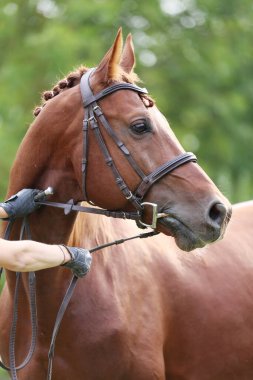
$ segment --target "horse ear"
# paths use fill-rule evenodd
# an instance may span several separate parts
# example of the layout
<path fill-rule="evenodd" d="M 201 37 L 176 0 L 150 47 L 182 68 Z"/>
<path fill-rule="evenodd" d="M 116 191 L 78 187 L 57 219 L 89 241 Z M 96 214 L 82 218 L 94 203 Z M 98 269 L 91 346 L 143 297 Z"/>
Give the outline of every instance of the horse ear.
<path fill-rule="evenodd" d="M 100 63 L 96 69 L 94 73 L 94 76 L 99 83 L 108 83 L 108 81 L 113 80 L 117 80 L 119 79 L 120 67 L 119 65 L 121 57 L 123 45 L 122 31 L 122 27 L 118 31 L 117 35 L 114 42 L 112 46 L 105 55 Z"/>
<path fill-rule="evenodd" d="M 135 58 L 134 47 L 131 34 L 128 34 L 123 51 L 121 58 L 120 65 L 125 72 L 129 74 L 132 72 L 135 66 Z"/>

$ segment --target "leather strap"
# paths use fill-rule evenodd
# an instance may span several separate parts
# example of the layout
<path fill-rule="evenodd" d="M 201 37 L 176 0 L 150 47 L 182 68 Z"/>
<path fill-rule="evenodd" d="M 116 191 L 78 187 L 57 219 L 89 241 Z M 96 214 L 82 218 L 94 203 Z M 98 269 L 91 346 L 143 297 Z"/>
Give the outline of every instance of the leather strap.
<path fill-rule="evenodd" d="M 70 284 L 66 292 L 58 312 L 57 314 L 55 323 L 50 344 L 50 346 L 48 354 L 48 367 L 47 380 L 51 380 L 52 376 L 53 363 L 55 344 L 56 339 L 60 326 L 62 320 L 67 307 L 77 284 L 78 277 L 74 276 L 73 276 L 71 280 Z"/>
<path fill-rule="evenodd" d="M 174 170 L 180 166 L 190 162 L 197 162 L 197 158 L 196 157 L 193 153 L 189 152 L 180 155 L 170 161 L 167 162 L 156 169 L 145 178 L 145 181 L 142 181 L 136 190 L 135 193 L 139 198 L 143 198 L 144 196 L 152 185 L 164 176 L 171 173 Z"/>
<path fill-rule="evenodd" d="M 74 200 L 72 199 L 65 203 L 46 201 L 41 201 L 37 202 L 38 204 L 47 206 L 51 207 L 60 208 L 64 209 L 64 214 L 67 215 L 71 212 L 73 211 L 89 213 L 93 214 L 102 215 L 109 217 L 125 219 L 138 220 L 140 217 L 140 212 L 136 211 L 131 212 L 119 211 L 113 211 L 101 209 L 93 207 L 88 207 L 77 205 L 74 204 Z"/>
<path fill-rule="evenodd" d="M 28 353 L 26 357 L 20 365 L 16 366 L 15 359 L 15 348 L 16 332 L 18 316 L 18 299 L 20 279 L 21 273 L 17 271 L 16 276 L 16 282 L 14 294 L 14 299 L 13 314 L 10 334 L 9 349 L 9 366 L 5 365 L 1 360 L 0 365 L 3 369 L 10 371 L 11 376 L 12 380 L 18 380 L 17 375 L 17 371 L 25 367 L 30 361 L 33 355 L 36 346 L 37 334 L 37 317 L 36 294 L 36 277 L 34 272 L 29 272 L 28 276 L 29 286 L 29 302 L 30 312 L 31 326 L 32 332 L 31 341 Z M 27 218 L 24 218 L 22 224 L 20 235 L 20 240 L 23 240 L 25 237 L 30 240 L 31 236 L 30 230 Z M 4 238 L 9 240 L 10 234 L 14 222 L 13 220 L 8 223 Z"/>
<path fill-rule="evenodd" d="M 49 358 L 48 367 L 47 380 L 51 380 L 52 376 L 53 364 L 55 345 L 56 340 L 59 329 L 64 315 L 71 298 L 76 287 L 78 278 L 79 277 L 73 276 L 64 297 L 59 309 L 56 319 L 52 335 L 48 357 Z M 144 233 L 140 234 L 118 240 L 98 246 L 94 248 L 89 249 L 90 252 L 93 253 L 104 248 L 114 245 L 118 245 L 130 240 L 138 238 L 146 238 L 154 236 L 160 233 L 154 231 L 150 231 L 152 232 Z"/>
<path fill-rule="evenodd" d="M 111 94 L 112 93 L 123 89 L 132 90 L 139 93 L 146 94 L 148 93 L 147 89 L 134 85 L 130 83 L 121 83 L 115 84 L 104 89 L 98 93 L 94 95 L 90 88 L 89 79 L 91 75 L 95 70 L 95 68 L 88 70 L 82 77 L 80 82 L 80 86 L 82 95 L 83 103 L 83 107 L 86 108 L 94 103 L 99 100 Z M 88 82 L 88 87 L 87 85 Z"/>
<path fill-rule="evenodd" d="M 96 118 L 100 119 L 101 124 L 119 148 L 124 154 L 133 168 L 141 178 L 145 178 L 145 174 L 141 170 L 134 160 L 125 146 L 118 138 L 103 114 L 101 109 L 96 102 L 106 96 L 116 91 L 125 89 L 134 91 L 142 94 L 146 94 L 147 90 L 129 83 L 122 83 L 111 86 L 94 95 L 91 89 L 89 81 L 90 76 L 95 69 L 91 69 L 82 76 L 80 84 L 80 88 L 85 111 L 85 115 L 83 124 L 92 130 L 95 135 L 96 139 L 105 159 L 105 161 L 112 171 L 115 178 L 115 181 L 125 198 L 131 202 L 137 210 L 142 210 L 141 202 L 133 194 L 126 184 L 119 172 L 110 154 L 99 128 L 99 125 Z M 83 158 L 87 168 L 88 157 L 87 140 L 85 140 L 88 133 L 85 127 L 85 132 L 83 146 L 86 146 L 84 150 L 86 155 Z M 83 192 L 86 197 L 85 200 L 89 201 L 87 194 L 85 179 L 83 179 Z"/>
<path fill-rule="evenodd" d="M 115 133 L 109 124 L 102 111 L 99 106 L 97 106 L 93 109 L 95 114 L 101 122 L 101 123 L 120 150 L 125 156 L 128 161 L 142 180 L 145 180 L 146 176 L 136 163 L 126 147 L 123 142 L 120 141 Z"/>
<path fill-rule="evenodd" d="M 81 166 L 82 173 L 83 189 L 84 199 L 88 199 L 88 196 L 86 190 L 86 175 L 88 160 L 88 122 L 87 120 L 83 120 L 83 129 L 82 127 L 83 133 L 83 149 L 82 168 Z"/>
<path fill-rule="evenodd" d="M 80 87 L 85 113 L 83 128 L 84 134 L 82 167 L 83 175 L 83 193 L 86 201 L 90 202 L 88 198 L 86 187 L 86 172 L 88 161 L 88 130 L 93 131 L 106 163 L 111 170 L 115 179 L 117 185 L 124 196 L 139 212 L 139 221 L 144 208 L 142 204 L 144 197 L 152 185 L 164 176 L 170 173 L 180 166 L 190 162 L 196 162 L 197 158 L 192 152 L 184 153 L 160 166 L 151 173 L 147 175 L 144 173 L 134 159 L 125 145 L 118 137 L 110 125 L 103 112 L 97 103 L 97 101 L 114 92 L 121 90 L 131 90 L 141 94 L 147 94 L 147 90 L 129 83 L 119 83 L 111 86 L 94 95 L 90 87 L 89 78 L 95 69 L 91 69 L 85 73 L 81 79 Z M 101 133 L 99 123 L 112 139 L 116 145 L 124 155 L 133 169 L 142 180 L 135 191 L 130 190 L 124 180 L 117 168 L 116 164 L 111 156 Z M 97 213 L 105 215 L 104 210 Z M 107 210 L 110 213 L 106 216 L 110 216 L 111 211 Z M 132 217 L 136 220 L 135 215 Z"/>

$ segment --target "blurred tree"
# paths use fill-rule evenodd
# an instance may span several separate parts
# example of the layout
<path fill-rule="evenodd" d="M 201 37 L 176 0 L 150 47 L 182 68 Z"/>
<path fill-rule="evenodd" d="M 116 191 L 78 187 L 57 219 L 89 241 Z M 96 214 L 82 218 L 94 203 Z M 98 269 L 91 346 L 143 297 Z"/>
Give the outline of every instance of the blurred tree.
<path fill-rule="evenodd" d="M 96 65 L 110 46 L 119 26 L 123 26 L 124 33 L 132 32 L 134 39 L 138 64 L 137 71 L 157 101 L 159 107 L 169 120 L 179 139 L 187 150 L 192 150 L 198 154 L 199 162 L 232 201 L 239 201 L 252 198 L 253 190 L 252 164 L 253 122 L 253 108 L 251 107 L 253 95 L 252 77 L 253 67 L 252 27 L 253 9 L 251 0 L 210 1 L 206 0 L 95 0 L 91 1 L 63 0 L 0 0 L 0 76 L 1 80 L 0 93 L 0 197 L 3 198 L 7 187 L 9 170 L 18 146 L 29 125 L 33 119 L 31 110 L 40 102 L 40 93 L 51 86 L 73 68 L 83 64 L 90 66 Z M 0 375 L 0 379 L 4 380 L 4 375 Z"/>
<path fill-rule="evenodd" d="M 0 165 L 1 175 L 0 194 L 3 198 L 7 186 L 9 169 L 17 148 L 28 126 L 32 120 L 31 111 L 39 101 L 39 95 L 42 90 L 50 88 L 54 82 L 81 63 L 92 66 L 98 62 L 115 37 L 118 27 L 122 24 L 125 35 L 129 32 L 133 33 L 138 62 L 137 71 L 157 101 L 159 107 L 169 120 L 179 139 L 187 150 L 192 150 L 198 154 L 200 163 L 231 200 L 236 201 L 252 198 L 252 158 L 251 147 L 253 139 L 253 111 L 250 106 L 253 93 L 251 82 L 252 62 L 252 18 L 253 8 L 250 0 L 235 1 L 203 0 L 152 0 L 148 1 L 126 0 L 96 0 L 89 2 L 58 0 L 18 0 L 14 1 L 2 0 L 0 7 L 0 46 L 1 50 L 0 65 L 1 86 L 0 91 Z"/>

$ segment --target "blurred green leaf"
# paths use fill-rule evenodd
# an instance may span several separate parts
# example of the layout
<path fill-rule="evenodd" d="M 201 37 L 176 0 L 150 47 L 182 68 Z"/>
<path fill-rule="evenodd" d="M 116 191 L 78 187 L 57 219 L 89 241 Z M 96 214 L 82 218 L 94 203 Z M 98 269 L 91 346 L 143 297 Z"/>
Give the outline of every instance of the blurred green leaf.
<path fill-rule="evenodd" d="M 90 66 L 96 65 L 110 46 L 119 26 L 123 26 L 124 35 L 132 31 L 135 44 L 137 60 L 137 71 L 157 101 L 159 107 L 169 120 L 176 134 L 187 150 L 195 150 L 202 165 L 215 182 L 223 188 L 232 201 L 240 201 L 252 198 L 253 180 L 252 174 L 253 110 L 251 106 L 253 95 L 253 87 L 251 82 L 252 68 L 253 7 L 249 0 L 236 1 L 204 0 L 189 1 L 183 0 L 121 0 L 96 0 L 89 2 L 64 0 L 18 0 L 12 1 L 2 0 L 0 6 L 0 76 L 1 80 L 0 95 L 0 167 L 2 178 L 0 185 L 0 197 L 4 196 L 7 187 L 9 170 L 18 146 L 32 119 L 32 110 L 40 101 L 40 93 L 81 63 Z"/>

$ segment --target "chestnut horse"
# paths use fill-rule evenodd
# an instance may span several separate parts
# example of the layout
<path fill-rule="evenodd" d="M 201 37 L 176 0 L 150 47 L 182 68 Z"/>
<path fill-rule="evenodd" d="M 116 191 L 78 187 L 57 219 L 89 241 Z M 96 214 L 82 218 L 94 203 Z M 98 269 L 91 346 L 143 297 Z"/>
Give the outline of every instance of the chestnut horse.
<path fill-rule="evenodd" d="M 223 240 L 187 254 L 178 248 L 174 239 L 161 234 L 148 240 L 139 240 L 129 242 L 119 248 L 109 248 L 95 254 L 93 264 L 84 297 L 80 286 L 75 297 L 85 300 L 82 306 L 83 313 L 82 340 L 79 344 L 82 348 L 79 358 L 83 360 L 83 379 L 146 379 L 187 380 L 253 380 L 253 233 L 253 201 L 234 206 L 232 218 Z M 89 247 L 137 232 L 133 222 L 110 220 L 97 216 L 79 215 L 69 243 Z"/>
<path fill-rule="evenodd" d="M 178 288 L 186 283 L 191 299 L 195 298 L 194 287 L 199 275 L 197 269 L 195 281 L 194 266 L 202 265 L 205 269 L 205 276 L 209 276 L 204 259 L 183 255 L 180 249 L 187 251 L 200 247 L 222 238 L 231 214 L 230 204 L 198 165 L 191 160 L 155 182 L 145 194 L 144 201 L 156 204 L 159 212 L 168 215 L 158 219 L 156 230 L 168 236 L 132 243 L 95 253 L 92 271 L 79 282 L 62 323 L 57 340 L 53 376 L 53 380 L 86 379 L 128 379 L 156 379 L 181 378 L 181 361 L 185 344 L 190 345 L 190 337 L 184 336 L 184 331 L 178 329 L 189 322 L 184 305 L 192 303 L 186 292 L 178 292 Z M 82 68 L 71 74 L 49 93 L 44 94 L 47 101 L 28 131 L 20 147 L 11 172 L 8 196 L 23 188 L 45 188 L 50 185 L 56 190 L 52 200 L 63 202 L 73 198 L 75 203 L 85 199 L 81 168 L 84 146 L 82 132 L 82 124 L 84 113 L 80 89 L 80 79 L 87 69 Z M 112 46 L 90 77 L 90 84 L 94 95 L 120 83 L 125 85 L 97 101 L 113 131 L 131 154 L 139 168 L 147 177 L 158 168 L 162 168 L 185 153 L 165 119 L 147 94 L 124 84 L 134 82 L 136 76 L 133 72 L 135 61 L 132 39 L 129 34 L 123 50 L 121 29 Z M 47 354 L 56 314 L 70 279 L 70 272 L 60 267 L 39 272 L 37 276 L 37 313 L 38 337 L 35 352 L 29 364 L 17 373 L 20 380 L 45 380 L 47 371 Z M 86 137 L 88 165 L 85 180 L 85 189 L 88 199 L 100 207 L 112 210 L 132 211 L 133 205 L 123 196 L 115 182 L 109 159 L 106 163 L 93 131 L 89 130 Z M 50 243 L 67 243 L 77 215 L 73 213 L 64 216 L 61 210 L 43 207 L 30 217 L 32 235 L 34 240 Z M 75 243 L 90 247 L 111 238 L 129 234 L 137 228 L 133 222 L 105 220 L 87 216 L 83 220 L 82 230 L 76 237 L 78 226 L 73 234 L 76 238 Z M 1 296 L 0 333 L 0 355 L 8 364 L 8 343 L 12 312 L 15 283 L 15 274 L 7 271 L 6 276 L 7 281 Z M 28 349 L 30 332 L 27 275 L 22 275 L 16 343 L 16 365 L 20 363 Z M 124 153 L 98 121 L 101 135 L 126 186 L 134 193 L 141 183 L 139 177 Z M 151 210 L 147 209 L 143 216 L 144 223 L 150 223 Z M 17 222 L 12 235 L 12 240 L 18 237 L 20 227 Z M 196 296 L 204 297 L 204 288 L 196 286 Z M 188 271 L 193 274 L 190 281 L 183 277 Z M 205 315 L 201 315 L 200 324 L 205 322 Z M 190 331 L 197 341 L 196 331 Z M 177 304 L 177 295 L 182 298 Z"/>

